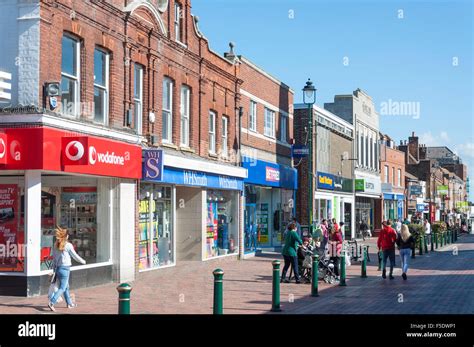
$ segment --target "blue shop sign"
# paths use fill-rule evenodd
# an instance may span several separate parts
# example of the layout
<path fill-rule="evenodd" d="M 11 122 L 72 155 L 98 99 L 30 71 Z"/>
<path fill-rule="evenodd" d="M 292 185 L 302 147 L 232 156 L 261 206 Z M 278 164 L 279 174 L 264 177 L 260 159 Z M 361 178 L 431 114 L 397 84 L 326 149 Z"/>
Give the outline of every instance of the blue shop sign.
<path fill-rule="evenodd" d="M 292 157 L 295 158 L 300 158 L 307 157 L 309 154 L 309 149 L 307 146 L 301 145 L 293 145 L 292 148 Z"/>
<path fill-rule="evenodd" d="M 331 174 L 321 172 L 317 172 L 317 188 L 333 190 L 335 189 L 335 176 Z"/>
<path fill-rule="evenodd" d="M 189 186 L 194 186 L 211 188 L 235 190 L 243 190 L 243 179 L 241 178 L 213 174 L 209 173 L 190 170 L 186 170 L 175 168 L 165 166 L 163 182 L 173 184 Z"/>
<path fill-rule="evenodd" d="M 417 212 L 423 212 L 425 209 L 425 204 L 417 204 L 416 207 Z"/>
<path fill-rule="evenodd" d="M 297 190 L 297 170 L 288 166 L 259 160 L 244 156 L 242 159 L 242 166 L 248 170 L 248 176 L 244 181 L 245 183 L 289 189 L 293 190 Z"/>
<path fill-rule="evenodd" d="M 142 178 L 145 180 L 162 181 L 163 177 L 163 150 L 143 150 L 142 155 L 143 162 L 142 169 Z"/>

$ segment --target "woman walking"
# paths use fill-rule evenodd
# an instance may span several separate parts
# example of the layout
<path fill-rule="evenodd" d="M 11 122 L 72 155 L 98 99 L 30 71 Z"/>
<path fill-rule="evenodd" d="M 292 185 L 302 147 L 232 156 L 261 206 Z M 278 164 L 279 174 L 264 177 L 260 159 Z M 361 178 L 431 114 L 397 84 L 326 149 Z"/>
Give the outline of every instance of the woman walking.
<path fill-rule="evenodd" d="M 415 241 L 409 230 L 408 225 L 402 225 L 400 234 L 399 234 L 396 242 L 398 247 L 399 247 L 399 251 L 401 259 L 402 269 L 402 276 L 405 281 L 407 279 L 408 263 L 411 253 L 412 248 L 414 248 Z"/>
<path fill-rule="evenodd" d="M 286 274 L 291 264 L 295 275 L 296 283 L 301 283 L 298 266 L 297 245 L 302 245 L 302 241 L 296 231 L 297 226 L 293 223 L 290 223 L 285 239 L 285 244 L 282 250 L 282 254 L 284 258 L 285 263 L 282 272 L 281 282 L 288 283 L 290 282 L 286 278 Z"/>
<path fill-rule="evenodd" d="M 54 266 L 56 277 L 56 281 L 59 281 L 59 288 L 49 299 L 48 307 L 53 311 L 55 311 L 54 305 L 63 294 L 68 308 L 73 308 L 77 306 L 76 304 L 72 302 L 69 291 L 69 286 L 70 268 L 72 264 L 71 257 L 78 262 L 82 264 L 86 264 L 86 261 L 79 256 L 75 251 L 72 244 L 68 240 L 69 236 L 67 230 L 57 227 L 56 232 L 56 240 L 53 251 L 54 262 Z"/>
<path fill-rule="evenodd" d="M 334 265 L 334 271 L 336 276 L 336 280 L 339 280 L 339 261 L 341 254 L 342 247 L 343 241 L 341 230 L 340 228 L 334 228 L 331 230 L 330 241 L 329 240 L 330 248 L 330 260 L 333 261 Z"/>

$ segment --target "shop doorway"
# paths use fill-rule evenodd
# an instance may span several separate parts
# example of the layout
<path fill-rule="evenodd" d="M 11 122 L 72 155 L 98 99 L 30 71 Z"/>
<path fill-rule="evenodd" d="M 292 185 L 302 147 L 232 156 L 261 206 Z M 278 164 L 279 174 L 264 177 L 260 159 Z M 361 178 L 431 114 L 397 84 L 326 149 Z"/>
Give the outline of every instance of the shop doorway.
<path fill-rule="evenodd" d="M 352 204 L 350 203 L 344 203 L 344 238 L 350 240 L 352 237 L 352 222 L 351 224 L 352 218 Z"/>

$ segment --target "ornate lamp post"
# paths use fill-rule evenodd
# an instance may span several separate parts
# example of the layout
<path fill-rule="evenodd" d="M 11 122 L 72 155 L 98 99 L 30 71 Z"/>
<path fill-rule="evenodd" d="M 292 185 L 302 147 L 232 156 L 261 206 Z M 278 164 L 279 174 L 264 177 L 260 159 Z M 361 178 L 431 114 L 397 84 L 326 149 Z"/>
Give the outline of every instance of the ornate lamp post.
<path fill-rule="evenodd" d="M 308 217 L 309 231 L 312 236 L 314 234 L 313 215 L 314 192 L 313 189 L 313 106 L 316 100 L 316 89 L 309 78 L 303 90 L 303 101 L 308 107 L 308 146 L 309 150 L 308 163 L 308 197 L 309 201 L 308 208 Z"/>

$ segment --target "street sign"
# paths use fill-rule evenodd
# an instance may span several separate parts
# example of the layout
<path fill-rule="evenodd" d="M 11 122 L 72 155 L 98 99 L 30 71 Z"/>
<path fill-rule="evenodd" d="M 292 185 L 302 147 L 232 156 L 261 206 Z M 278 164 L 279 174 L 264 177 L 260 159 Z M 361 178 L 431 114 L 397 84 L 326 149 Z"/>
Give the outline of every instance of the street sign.
<path fill-rule="evenodd" d="M 309 149 L 307 146 L 301 145 L 293 145 L 292 148 L 292 157 L 295 158 L 301 158 L 305 157 L 309 155 Z"/>

